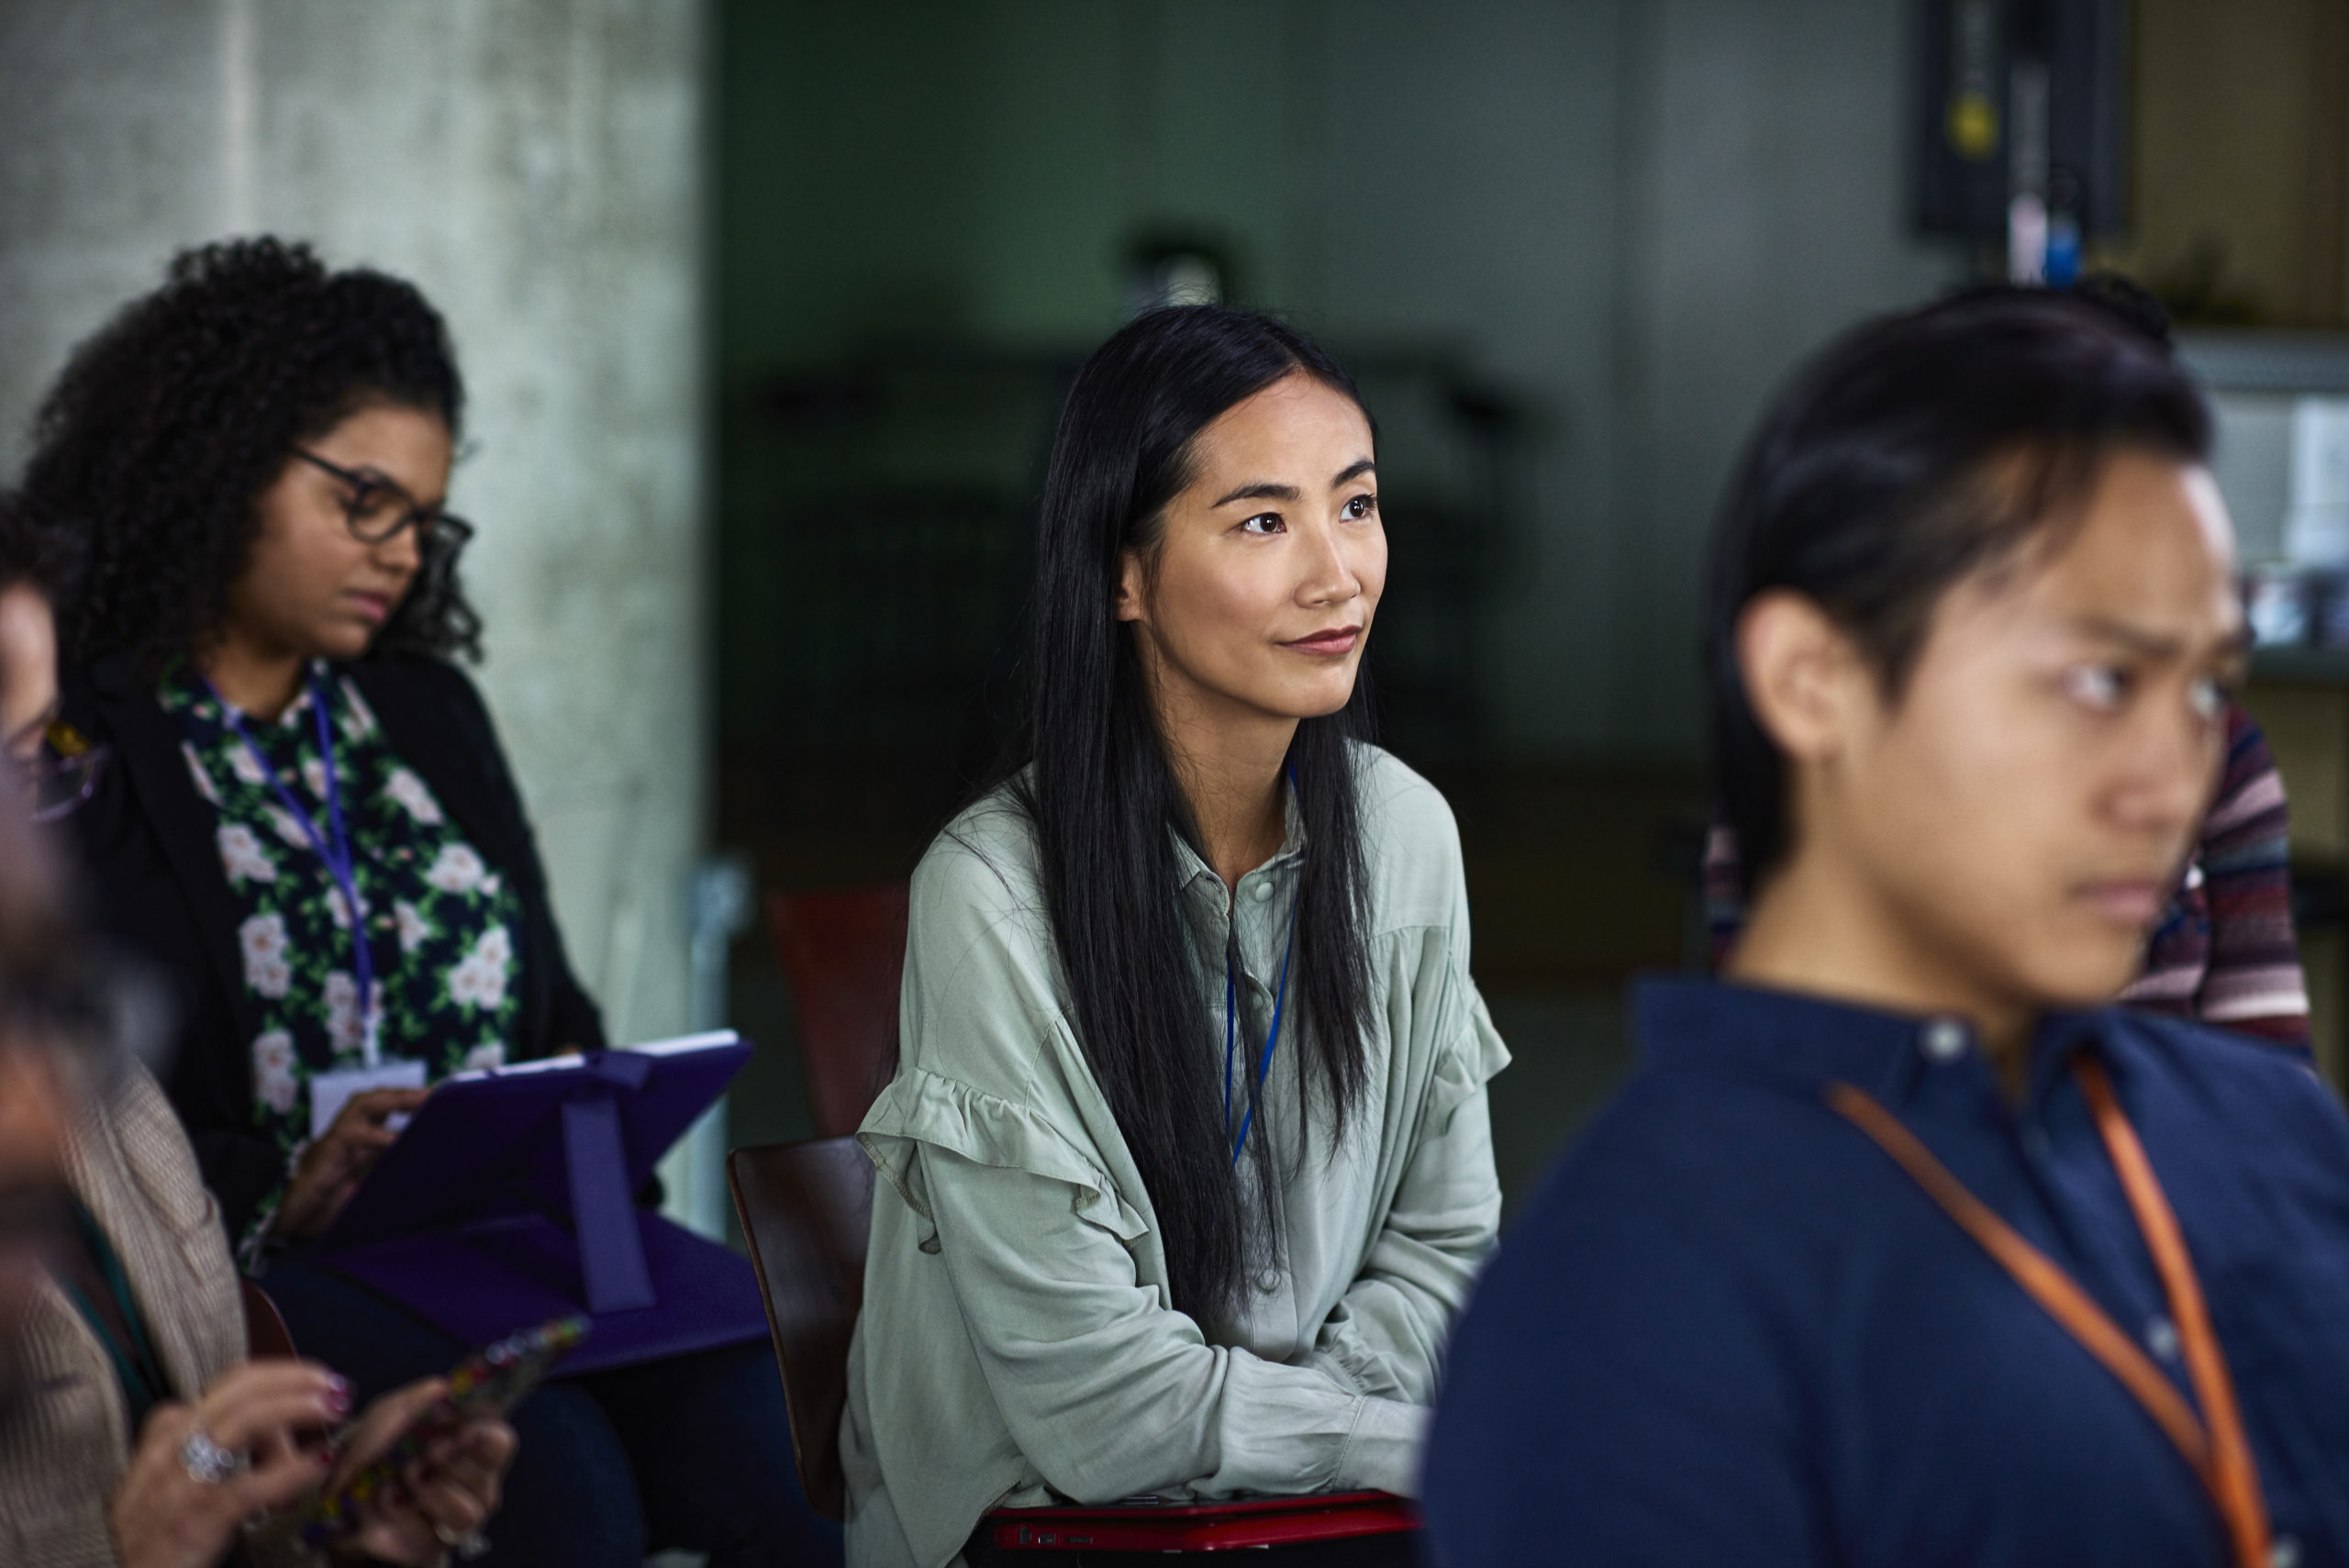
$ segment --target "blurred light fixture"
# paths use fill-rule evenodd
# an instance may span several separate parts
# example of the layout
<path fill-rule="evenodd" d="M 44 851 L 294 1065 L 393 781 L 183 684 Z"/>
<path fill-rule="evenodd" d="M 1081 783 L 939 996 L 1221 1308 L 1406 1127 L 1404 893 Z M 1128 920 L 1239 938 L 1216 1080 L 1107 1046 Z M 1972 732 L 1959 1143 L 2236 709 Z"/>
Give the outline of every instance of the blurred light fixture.
<path fill-rule="evenodd" d="M 1129 317 L 1159 307 L 1221 304 L 1233 297 L 1229 263 L 1217 247 L 1192 240 L 1150 240 L 1134 246 L 1127 289 Z"/>
<path fill-rule="evenodd" d="M 1968 236 L 2001 246 L 2010 282 L 2065 286 L 2077 278 L 2085 239 L 2119 232 L 2126 217 L 2126 0 L 1919 0 L 1924 21 L 1914 209 L 1919 227 L 1930 233 Z"/>

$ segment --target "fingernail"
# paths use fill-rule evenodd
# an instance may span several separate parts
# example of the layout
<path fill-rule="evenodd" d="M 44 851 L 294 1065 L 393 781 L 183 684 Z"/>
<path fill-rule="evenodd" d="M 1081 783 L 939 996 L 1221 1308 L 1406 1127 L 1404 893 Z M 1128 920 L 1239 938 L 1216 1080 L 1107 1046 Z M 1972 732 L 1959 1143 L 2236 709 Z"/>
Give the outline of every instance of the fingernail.
<path fill-rule="evenodd" d="M 347 1391 L 338 1388 L 329 1390 L 325 1400 L 327 1407 L 334 1416 L 340 1417 L 348 1414 L 351 1407 L 351 1396 Z"/>

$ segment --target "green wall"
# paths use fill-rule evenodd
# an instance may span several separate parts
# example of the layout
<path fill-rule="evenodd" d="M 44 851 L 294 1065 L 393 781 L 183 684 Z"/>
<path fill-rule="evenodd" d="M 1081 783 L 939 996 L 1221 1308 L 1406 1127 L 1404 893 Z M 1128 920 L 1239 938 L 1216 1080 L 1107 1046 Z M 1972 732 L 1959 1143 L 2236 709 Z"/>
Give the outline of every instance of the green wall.
<path fill-rule="evenodd" d="M 1512 756 L 1689 755 L 1698 743 L 1695 578 L 1720 483 L 1763 397 L 1799 354 L 1860 315 L 1923 296 L 1958 274 L 1958 261 L 1902 231 L 1909 8 L 1896 0 L 727 0 L 718 26 L 721 713 L 730 744 L 791 729 L 795 672 L 827 656 L 826 602 L 839 598 L 839 543 L 777 522 L 814 494 L 900 481 L 1027 505 L 1053 404 L 1046 362 L 1073 361 L 1121 319 L 1127 246 L 1143 232 L 1197 235 L 1227 250 L 1244 298 L 1291 312 L 1348 356 L 1453 364 L 1522 413 L 1501 509 L 1485 539 L 1431 528 L 1397 544 L 1397 584 L 1441 577 L 1446 550 L 1475 550 L 1492 581 L 1473 628 L 1489 750 Z M 909 341 L 962 344 L 969 362 L 896 376 L 886 436 L 774 416 L 775 387 Z M 1431 498 L 1460 494 L 1467 471 L 1403 386 L 1372 400 Z"/>

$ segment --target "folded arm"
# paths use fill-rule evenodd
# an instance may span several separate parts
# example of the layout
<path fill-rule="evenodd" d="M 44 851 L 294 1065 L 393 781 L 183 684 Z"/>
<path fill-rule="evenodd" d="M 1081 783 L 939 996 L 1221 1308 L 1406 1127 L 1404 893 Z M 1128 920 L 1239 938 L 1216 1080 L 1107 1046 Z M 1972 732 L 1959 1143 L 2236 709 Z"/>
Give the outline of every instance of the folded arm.
<path fill-rule="evenodd" d="M 1056 1492 L 1092 1504 L 1186 1487 L 1208 1496 L 1247 1491 L 1296 1494 L 1341 1486 L 1410 1491 L 1426 1413 L 1412 1404 L 1365 1396 L 1323 1367 L 1271 1364 L 1241 1350 L 1208 1345 L 1192 1318 L 1161 1305 L 1156 1289 L 1139 1282 L 1131 1255 L 1119 1238 L 1077 1212 L 1079 1193 L 1063 1182 L 1020 1169 L 988 1166 L 930 1144 L 918 1151 L 941 1250 L 992 1394 L 1020 1449 Z"/>
<path fill-rule="evenodd" d="M 1433 1402 L 1443 1346 L 1478 1271 L 1493 1248 L 1500 1199 L 1494 1171 L 1487 1096 L 1482 1086 L 1450 1113 L 1445 1128 L 1422 1138 L 1413 1153 L 1392 1207 L 1357 1277 L 1321 1326 L 1312 1353 L 1316 1362 L 1333 1362 L 1365 1393 L 1419 1405 Z"/>

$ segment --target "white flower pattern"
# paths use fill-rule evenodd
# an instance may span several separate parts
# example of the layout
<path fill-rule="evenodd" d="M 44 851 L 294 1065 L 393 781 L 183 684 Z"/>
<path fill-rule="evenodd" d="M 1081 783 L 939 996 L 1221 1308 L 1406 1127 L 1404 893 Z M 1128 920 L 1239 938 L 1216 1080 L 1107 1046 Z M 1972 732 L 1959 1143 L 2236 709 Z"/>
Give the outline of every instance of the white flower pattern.
<path fill-rule="evenodd" d="M 292 1112 L 300 1097 L 300 1083 L 295 1074 L 296 1056 L 291 1033 L 281 1029 L 267 1030 L 256 1038 L 252 1046 L 252 1065 L 256 1092 L 264 1103 L 282 1116 Z"/>
<path fill-rule="evenodd" d="M 182 740 L 181 751 L 189 769 L 195 790 L 206 802 L 217 808 L 221 805 L 221 797 L 192 742 Z"/>
<path fill-rule="evenodd" d="M 260 996 L 273 999 L 286 995 L 291 981 L 291 967 L 287 958 L 286 927 L 283 916 L 273 914 L 252 916 L 240 924 L 239 935 L 247 986 Z"/>
<path fill-rule="evenodd" d="M 157 695 L 182 728 L 181 753 L 195 791 L 213 815 L 217 850 L 238 915 L 237 935 L 245 995 L 254 1016 L 249 1050 L 252 1115 L 289 1163 L 307 1142 L 307 1088 L 313 1075 L 351 1061 L 373 1024 L 387 1058 L 422 1059 L 432 1081 L 456 1070 L 500 1064 L 513 1048 L 520 1009 L 519 923 L 527 917 L 515 878 L 487 862 L 440 804 L 425 777 L 396 756 L 348 678 L 326 685 L 332 758 L 358 882 L 355 911 L 298 817 L 305 807 L 320 831 L 329 830 L 317 726 L 306 691 L 276 723 L 249 722 L 253 742 L 297 797 L 291 810 L 214 699 L 184 667 L 163 677 Z M 369 1017 L 361 1016 L 351 937 L 364 930 L 373 958 Z M 277 1199 L 269 1194 L 258 1208 L 266 1217 Z"/>
<path fill-rule="evenodd" d="M 359 1014 L 357 986 L 354 977 L 347 972 L 332 971 L 326 975 L 322 990 L 326 1006 L 328 1035 L 335 1054 L 340 1057 L 356 1054 L 361 1048 L 362 1029 Z"/>
<path fill-rule="evenodd" d="M 506 928 L 500 924 L 485 931 L 464 959 L 450 971 L 447 984 L 451 999 L 469 1008 L 497 1008 L 506 999 L 512 957 L 511 942 Z"/>
<path fill-rule="evenodd" d="M 487 871 L 479 855 L 470 845 L 459 840 L 445 844 L 426 873 L 426 881 L 434 888 L 446 893 L 463 893 L 480 889 Z"/>
<path fill-rule="evenodd" d="M 354 742 L 366 740 L 373 735 L 377 727 L 375 717 L 354 682 L 344 676 L 337 684 L 344 712 L 340 725 L 345 739 Z"/>
<path fill-rule="evenodd" d="M 225 873 L 232 885 L 241 882 L 273 883 L 277 877 L 277 868 L 252 830 L 242 823 L 222 824 L 217 830 L 216 839 Z"/>
<path fill-rule="evenodd" d="M 393 768 L 384 791 L 419 823 L 429 826 L 440 825 L 444 819 L 441 810 L 423 780 L 409 769 L 404 766 Z"/>

